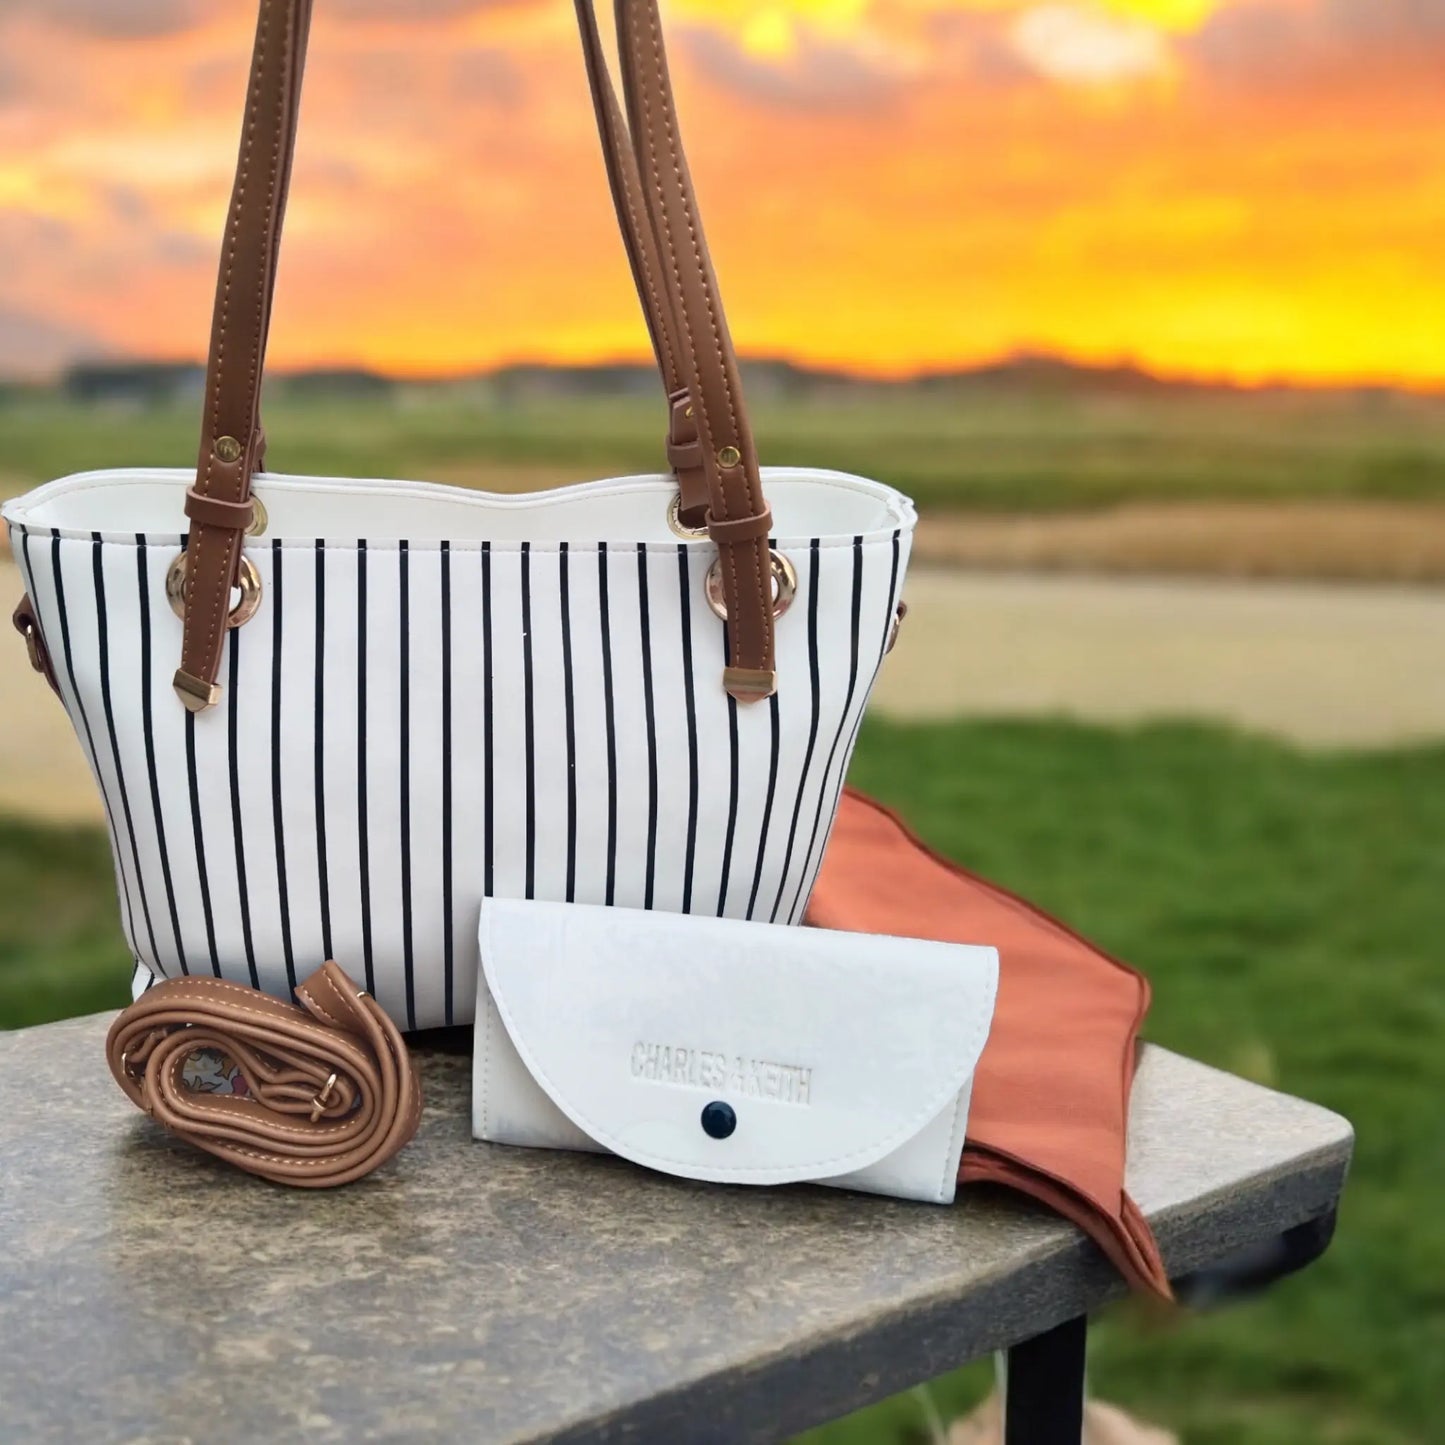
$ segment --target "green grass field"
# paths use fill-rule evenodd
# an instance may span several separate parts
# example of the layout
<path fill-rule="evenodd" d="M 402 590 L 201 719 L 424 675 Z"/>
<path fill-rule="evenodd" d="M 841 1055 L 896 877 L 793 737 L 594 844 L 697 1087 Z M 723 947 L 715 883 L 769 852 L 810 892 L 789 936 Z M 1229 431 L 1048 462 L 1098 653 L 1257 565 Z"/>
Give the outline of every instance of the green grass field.
<path fill-rule="evenodd" d="M 1359 1129 L 1358 1155 L 1335 1246 L 1321 1264 L 1254 1303 L 1171 1325 L 1131 1305 L 1115 1310 L 1096 1332 L 1092 1374 L 1096 1392 L 1180 1430 L 1190 1445 L 1401 1445 L 1445 1439 L 1437 1378 L 1445 1350 L 1445 1111 L 1445 976 L 1440 968 L 1445 909 L 1437 846 L 1445 834 L 1445 746 L 1379 754 L 1311 755 L 1215 729 L 1180 725 L 1114 731 L 1061 723 L 869 726 L 852 773 L 856 782 L 902 808 L 929 841 L 988 875 L 1027 894 L 1147 971 L 1156 985 L 1150 1038 L 1344 1112 Z M 0 823 L 0 1026 L 100 1008 L 122 1000 L 126 973 L 107 852 L 95 834 Z M 924 1438 L 918 1400 L 905 1396 L 809 1436 L 810 1445 L 901 1445 Z M 930 1392 L 946 1416 L 962 1411 L 985 1386 L 977 1367 L 936 1383 Z"/>
<path fill-rule="evenodd" d="M 1445 497 L 1445 399 L 1387 393 L 1242 393 L 1161 389 L 1139 392 L 1084 383 L 1052 388 L 967 384 L 931 392 L 867 389 L 782 395 L 764 392 L 752 408 L 761 451 L 767 463 L 831 467 L 869 475 L 898 486 L 927 508 L 1033 510 L 1090 507 L 1133 500 L 1333 498 L 1414 499 Z M 650 397 L 497 400 L 480 382 L 471 395 L 458 388 L 404 390 L 393 399 L 280 398 L 266 409 L 272 468 L 289 473 L 433 479 L 506 490 L 660 469 L 663 416 Z M 127 465 L 194 465 L 198 407 L 174 405 L 144 409 L 73 404 L 45 393 L 16 393 L 0 400 L 0 497 L 74 470 Z"/>

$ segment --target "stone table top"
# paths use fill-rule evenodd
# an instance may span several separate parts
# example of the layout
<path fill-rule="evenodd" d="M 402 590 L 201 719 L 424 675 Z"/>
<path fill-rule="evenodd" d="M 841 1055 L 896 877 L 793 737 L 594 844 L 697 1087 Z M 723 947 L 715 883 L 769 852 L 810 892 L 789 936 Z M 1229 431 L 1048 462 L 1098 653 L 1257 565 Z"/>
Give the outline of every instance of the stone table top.
<path fill-rule="evenodd" d="M 168 1139 L 122 1097 L 105 1069 L 103 1016 L 0 1036 L 0 1441 L 358 1441 L 771 1441 L 1041 1332 L 1100 1304 L 1122 1289 L 1097 1249 L 1068 1224 L 997 1190 L 969 1187 L 949 1209 L 816 1189 L 745 1190 L 671 1180 L 611 1159 L 494 1148 L 469 1139 L 467 1055 L 441 1047 L 422 1051 L 427 1110 L 417 1142 L 381 1174 L 338 1193 L 289 1192 L 241 1175 Z M 1150 1047 L 1135 1085 L 1129 1183 L 1177 1276 L 1327 1212 L 1339 1196 L 1352 1147 L 1350 1126 L 1326 1111 Z"/>

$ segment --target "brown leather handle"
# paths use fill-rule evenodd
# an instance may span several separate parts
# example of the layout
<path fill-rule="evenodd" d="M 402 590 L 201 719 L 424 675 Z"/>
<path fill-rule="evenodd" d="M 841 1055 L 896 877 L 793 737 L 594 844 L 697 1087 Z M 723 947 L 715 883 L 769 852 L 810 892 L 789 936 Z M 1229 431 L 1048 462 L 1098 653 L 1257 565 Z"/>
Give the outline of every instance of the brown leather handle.
<path fill-rule="evenodd" d="M 107 1039 L 107 1059 L 116 1081 L 132 1101 L 173 1134 L 239 1168 L 278 1183 L 307 1188 L 333 1188 L 364 1177 L 394 1157 L 414 1136 L 421 1116 L 421 1092 L 415 1068 L 396 1027 L 335 963 L 329 963 L 296 989 L 301 1008 L 219 979 L 192 977 L 158 983 L 115 1020 Z M 187 1088 L 182 1075 L 187 1059 L 203 1048 L 216 1050 L 240 1072 L 250 1093 L 244 1096 L 203 1093 Z"/>
<path fill-rule="evenodd" d="M 687 527 L 706 528 L 710 497 L 688 377 L 683 363 L 681 338 L 667 284 L 662 246 L 653 223 L 627 121 L 614 87 L 597 22 L 594 0 L 574 0 L 583 52 L 614 207 L 669 407 L 668 459 L 679 484 L 679 518 Z"/>
<path fill-rule="evenodd" d="M 682 148 L 655 0 L 617 0 L 624 91 L 639 155 L 644 157 L 641 208 L 648 222 L 625 227 L 630 253 L 651 234 L 660 249 L 661 288 L 670 295 L 678 346 L 670 365 L 689 392 L 668 384 L 674 412 L 673 442 L 683 471 L 700 470 L 706 490 L 694 476 L 682 501 L 717 525 L 731 649 L 723 685 L 739 701 L 753 701 L 774 692 L 772 561 L 766 537 L 746 535 L 750 521 L 766 517 L 756 453 L 743 404 L 737 360 L 724 318 Z M 312 0 L 261 0 L 237 176 L 227 223 L 214 313 L 197 480 L 186 505 L 190 519 L 182 657 L 174 687 L 188 709 L 200 712 L 220 700 L 217 678 L 245 529 L 240 524 L 263 443 L 259 419 L 260 392 L 281 232 L 295 139 Z M 700 454 L 693 452 L 685 421 L 695 422 Z"/>
<path fill-rule="evenodd" d="M 615 207 L 670 405 L 669 459 L 679 478 L 681 520 L 688 525 L 704 524 L 730 570 L 724 585 L 755 587 L 759 604 L 771 610 L 771 512 L 763 499 L 754 445 L 741 400 L 741 381 L 678 134 L 655 0 L 639 7 L 617 0 L 618 34 L 622 43 L 624 80 L 634 112 L 631 121 L 622 114 L 598 32 L 593 0 L 575 0 L 585 59 Z M 705 441 L 695 413 L 718 415 L 693 406 L 692 398 L 705 395 L 710 380 L 720 390 L 733 430 Z M 735 697 L 753 701 L 773 690 L 772 673 L 762 689 L 746 668 L 729 668 L 724 683 Z M 647 108 L 636 104 L 654 84 L 666 101 L 655 117 L 663 122 L 661 139 L 650 135 Z M 680 204 L 691 256 L 679 250 L 680 232 L 664 222 L 669 199 Z M 707 504 L 711 490 L 731 482 L 736 499 L 717 512 Z M 711 368 L 693 342 L 705 319 L 713 351 Z M 627 19 L 641 12 L 648 21 L 649 34 L 628 30 Z M 734 640 L 733 663 L 749 650 L 746 637 Z M 746 619 L 753 610 L 729 604 L 729 615 Z M 656 183 L 655 199 L 642 175 L 649 165 Z M 731 454 L 739 470 L 730 476 L 720 463 Z M 638 57 L 656 73 L 638 80 Z"/>

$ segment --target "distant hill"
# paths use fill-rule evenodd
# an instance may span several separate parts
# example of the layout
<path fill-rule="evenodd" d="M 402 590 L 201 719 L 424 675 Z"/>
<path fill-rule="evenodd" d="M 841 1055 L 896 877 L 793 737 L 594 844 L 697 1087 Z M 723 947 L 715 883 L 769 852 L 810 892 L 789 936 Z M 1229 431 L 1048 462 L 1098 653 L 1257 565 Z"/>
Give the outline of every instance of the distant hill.
<path fill-rule="evenodd" d="M 1022 354 L 974 367 L 928 372 L 901 379 L 872 378 L 838 370 L 811 368 L 777 358 L 750 358 L 742 364 L 749 395 L 770 399 L 803 398 L 845 402 L 851 397 L 925 396 L 936 400 L 949 394 L 1012 393 L 1024 396 L 1114 395 L 1138 398 L 1153 395 L 1292 395 L 1363 397 L 1404 393 L 1402 389 L 1365 385 L 1321 387 L 1282 383 L 1245 387 L 1223 380 L 1164 378 L 1132 365 L 1091 366 L 1044 354 Z M 398 378 L 362 368 L 334 367 L 271 373 L 269 384 L 276 394 L 292 398 L 369 397 L 379 400 L 403 393 L 468 391 L 508 400 L 653 395 L 658 385 L 655 368 L 641 362 L 610 362 L 586 365 L 514 364 L 470 375 L 432 378 Z M 55 389 L 72 399 L 89 403 L 162 404 L 192 401 L 202 393 L 205 372 L 199 362 L 99 360 L 70 366 L 52 387 L 33 382 L 0 383 L 0 393 Z"/>

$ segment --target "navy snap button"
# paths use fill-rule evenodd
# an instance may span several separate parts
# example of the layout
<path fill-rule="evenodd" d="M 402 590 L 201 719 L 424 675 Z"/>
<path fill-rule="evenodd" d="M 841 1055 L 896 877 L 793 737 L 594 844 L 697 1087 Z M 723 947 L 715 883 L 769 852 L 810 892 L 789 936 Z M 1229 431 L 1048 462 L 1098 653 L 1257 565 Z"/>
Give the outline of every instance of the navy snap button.
<path fill-rule="evenodd" d="M 721 1140 L 731 1137 L 737 1126 L 736 1114 L 731 1106 L 721 1101 L 714 1101 L 705 1106 L 701 1115 L 701 1122 L 704 1130 L 712 1139 Z"/>

